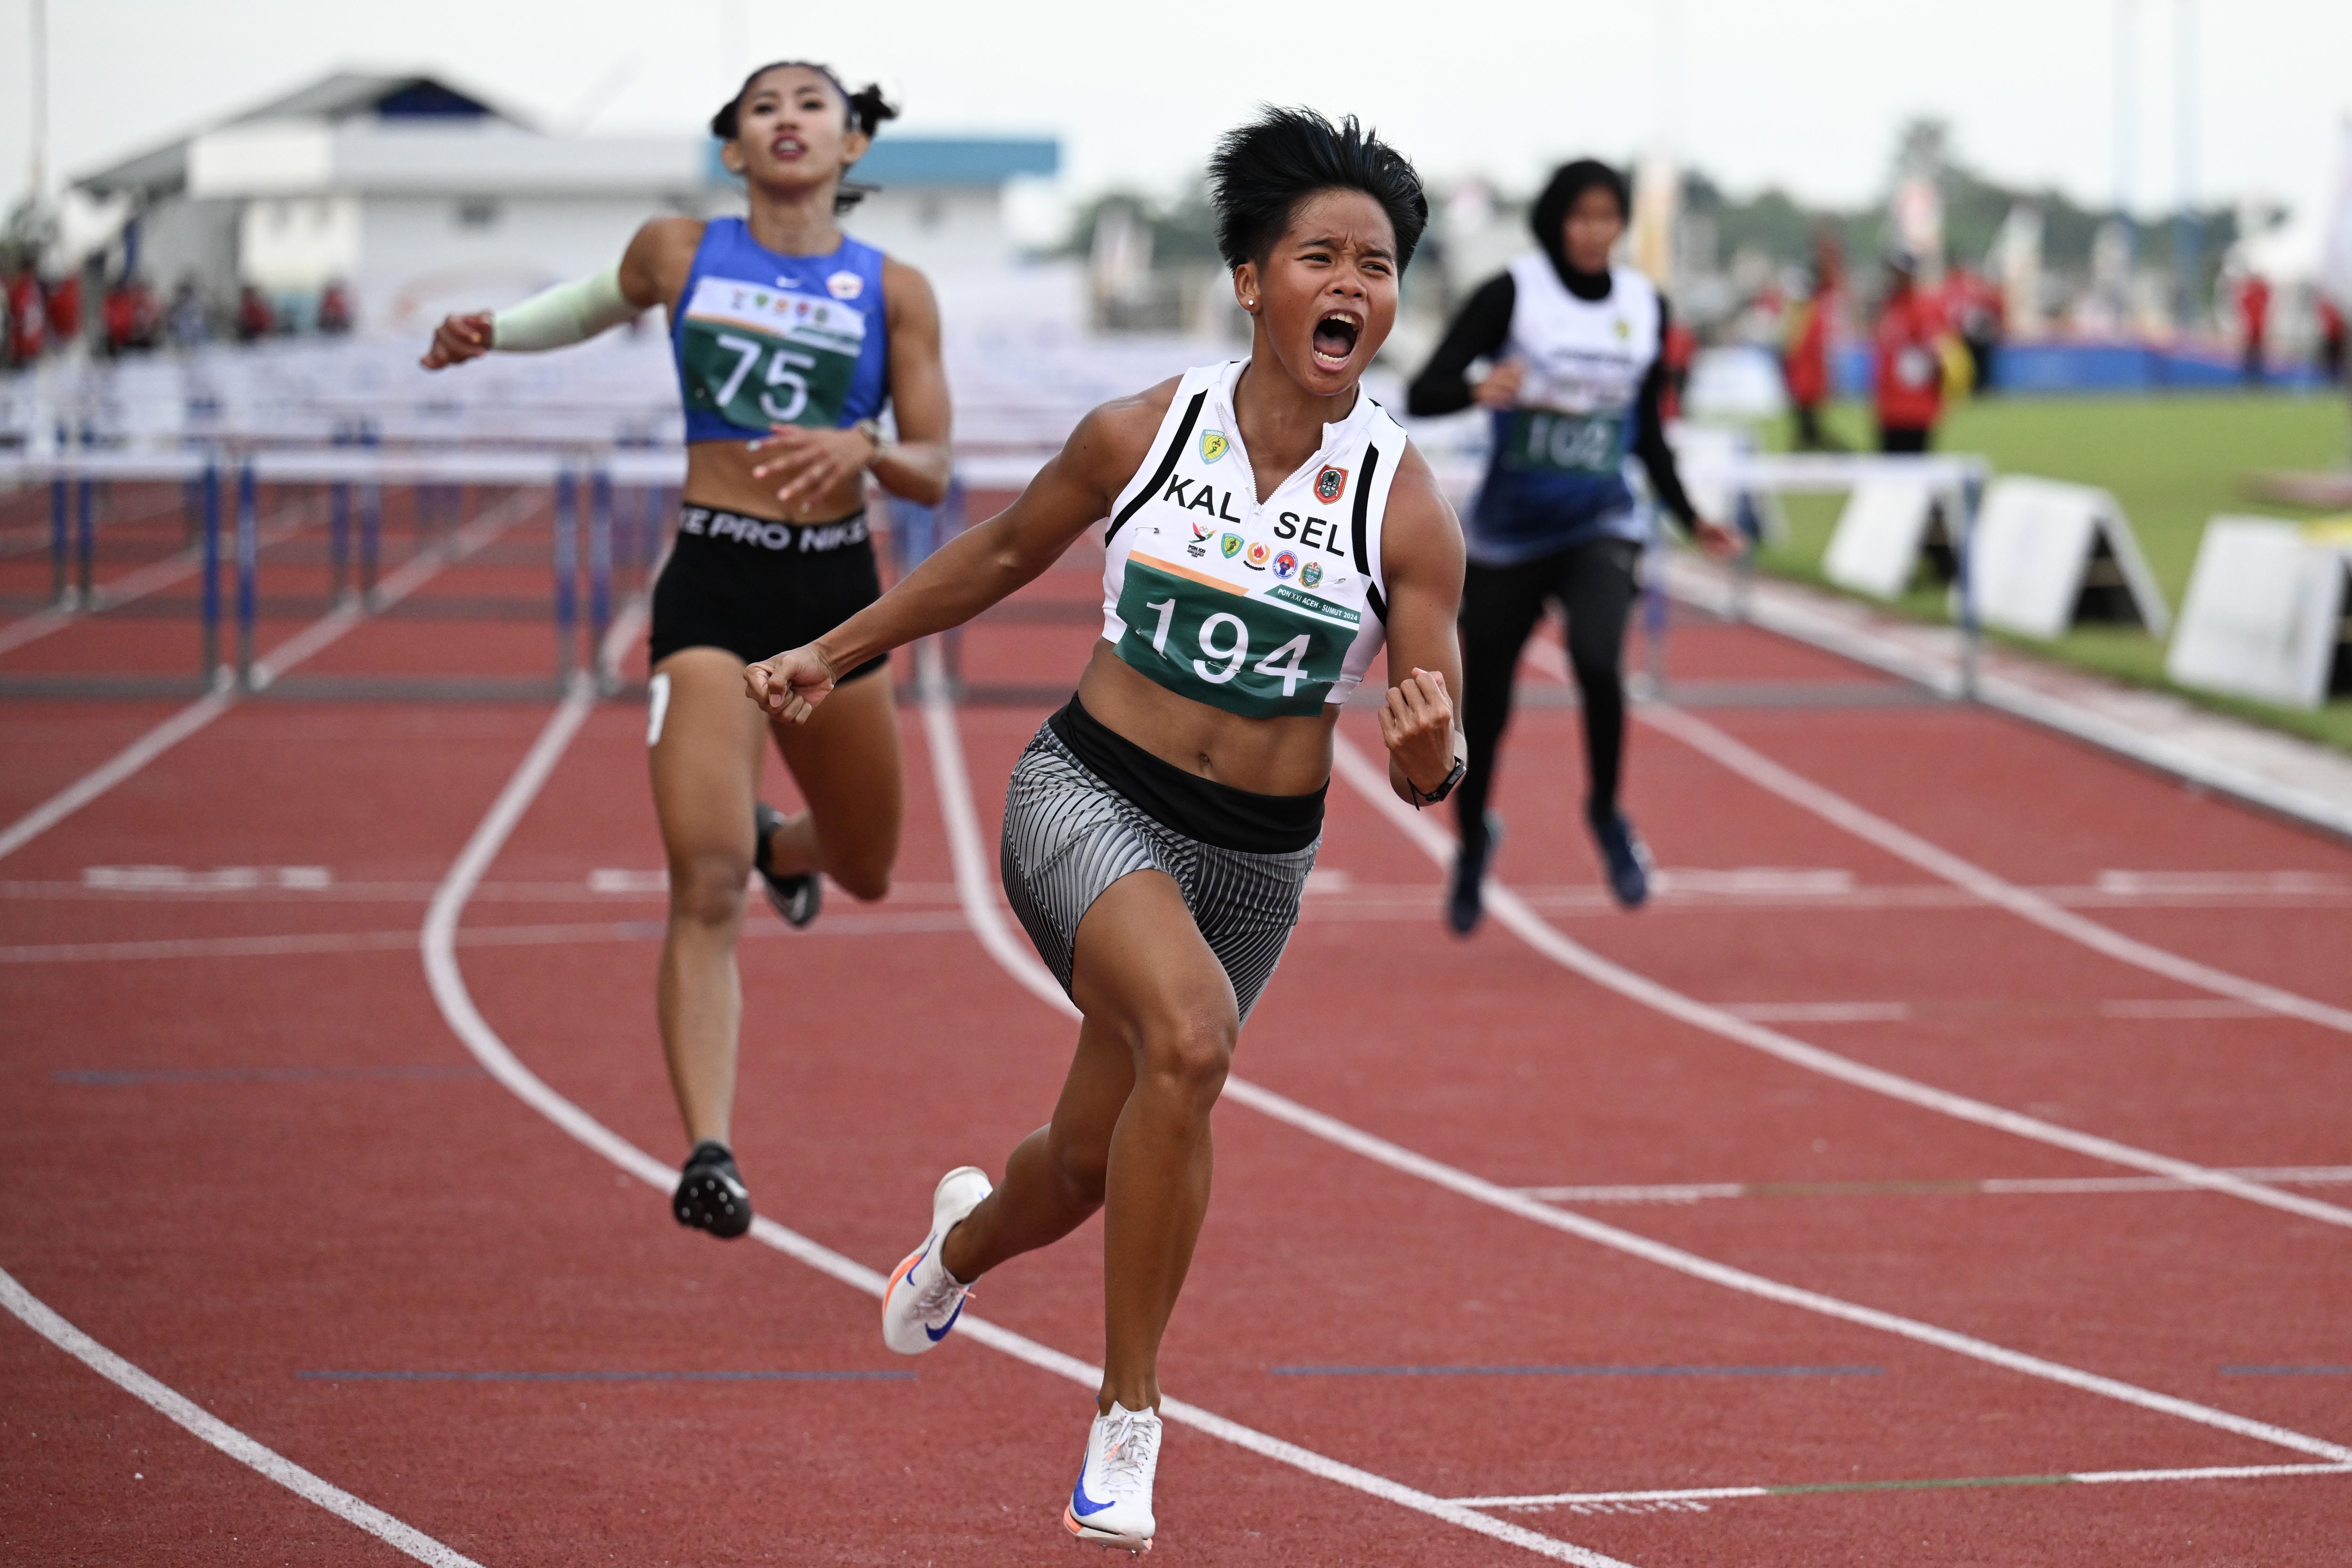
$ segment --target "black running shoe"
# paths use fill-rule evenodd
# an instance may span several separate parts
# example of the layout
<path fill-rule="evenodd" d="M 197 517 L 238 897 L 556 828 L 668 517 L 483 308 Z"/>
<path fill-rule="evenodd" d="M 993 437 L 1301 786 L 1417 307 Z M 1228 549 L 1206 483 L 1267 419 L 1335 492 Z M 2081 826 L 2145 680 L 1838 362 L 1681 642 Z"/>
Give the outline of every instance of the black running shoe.
<path fill-rule="evenodd" d="M 704 1230 L 720 1238 L 735 1238 L 748 1232 L 752 1221 L 752 1207 L 728 1146 L 709 1140 L 698 1143 L 683 1167 L 681 1178 L 673 1197 L 673 1213 L 681 1225 Z"/>
<path fill-rule="evenodd" d="M 1490 811 L 1485 815 L 1483 840 L 1474 853 L 1466 843 L 1458 844 L 1450 881 L 1446 918 L 1450 929 L 1457 935 L 1467 936 L 1475 929 L 1483 917 L 1483 881 L 1504 834 L 1501 817 Z"/>
<path fill-rule="evenodd" d="M 1643 903 L 1648 894 L 1648 877 L 1654 865 L 1650 853 L 1622 813 L 1616 813 L 1605 819 L 1590 823 L 1605 866 L 1612 892 L 1621 906 L 1631 910 Z"/>
<path fill-rule="evenodd" d="M 768 839 L 784 822 L 782 815 L 763 802 L 755 804 L 755 868 L 761 879 L 767 900 L 781 918 L 796 930 L 807 927 L 817 916 L 822 903 L 822 877 L 814 871 L 791 876 L 778 877 L 768 868 Z"/>

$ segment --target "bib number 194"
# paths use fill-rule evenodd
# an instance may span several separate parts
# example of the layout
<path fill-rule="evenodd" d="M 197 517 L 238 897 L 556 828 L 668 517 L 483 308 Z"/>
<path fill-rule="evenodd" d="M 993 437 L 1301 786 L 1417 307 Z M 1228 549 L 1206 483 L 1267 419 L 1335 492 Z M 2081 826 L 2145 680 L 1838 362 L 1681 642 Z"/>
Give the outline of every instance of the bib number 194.
<path fill-rule="evenodd" d="M 1230 683 L 1241 669 L 1251 649 L 1247 623 L 1230 612 L 1216 612 L 1205 617 L 1198 629 L 1197 642 L 1205 658 L 1188 660 L 1197 677 L 1211 685 Z M 1260 659 L 1252 671 L 1281 680 L 1283 698 L 1294 698 L 1300 683 L 1310 677 L 1304 664 L 1311 638 L 1301 632 Z M 1167 658 L 1167 641 L 1176 607 L 1172 598 L 1146 604 L 1145 609 L 1159 612 L 1151 642 L 1155 653 Z"/>

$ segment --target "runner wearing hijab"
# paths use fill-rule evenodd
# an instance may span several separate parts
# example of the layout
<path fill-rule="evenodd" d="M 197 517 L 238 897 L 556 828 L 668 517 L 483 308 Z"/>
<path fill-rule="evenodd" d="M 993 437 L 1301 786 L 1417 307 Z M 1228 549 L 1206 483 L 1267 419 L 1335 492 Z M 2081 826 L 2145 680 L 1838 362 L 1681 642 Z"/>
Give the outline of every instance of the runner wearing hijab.
<path fill-rule="evenodd" d="M 1152 1489 L 1160 1438 L 1156 1358 L 1206 1210 L 1212 1169 L 1210 1121 L 1240 1031 L 1283 952 L 1318 844 L 1339 714 L 1386 640 L 1389 686 L 1380 717 L 1394 791 L 1418 806 L 1443 798 L 1463 776 L 1452 712 L 1462 551 L 1459 529 L 1421 456 L 1358 382 L 1394 323 L 1399 279 L 1426 224 L 1427 201 L 1409 163 L 1372 135 L 1304 110 L 1272 110 L 1224 137 L 1210 167 L 1221 248 L 1254 330 L 1248 359 L 1206 366 L 1092 411 L 1009 510 L 958 537 L 876 604 L 818 640 L 750 668 L 747 685 L 772 714 L 822 716 L 841 673 L 907 642 L 963 623 L 1040 574 L 1097 520 L 1108 518 L 1103 630 L 1074 698 L 1041 727 L 1012 773 L 1000 855 L 1006 893 L 1040 953 L 1083 1015 L 1076 1056 L 1051 1121 L 1013 1151 L 1000 1188 L 971 1165 L 950 1170 L 935 1188 L 928 1237 L 894 1273 L 882 1307 L 886 1342 L 909 1354 L 948 1335 L 980 1275 L 1105 1213 L 1106 1353 L 1094 1424 L 1062 1521 L 1079 1541 L 1140 1552 L 1153 1541 Z"/>
<path fill-rule="evenodd" d="M 923 274 L 844 234 L 835 218 L 858 198 L 843 180 L 893 110 L 873 86 L 852 94 L 827 67 L 790 61 L 756 70 L 710 122 L 726 166 L 745 179 L 746 218 L 654 218 L 638 230 L 617 266 L 500 311 L 447 318 L 423 363 L 434 370 L 496 350 L 541 351 L 580 342 L 658 304 L 667 310 L 687 416 L 688 468 L 677 538 L 652 594 L 649 744 L 653 791 L 668 860 L 670 910 L 658 986 L 659 1021 L 672 1083 L 692 1148 L 672 1202 L 677 1221 L 730 1238 L 749 1230 L 753 1210 L 729 1146 L 741 1006 L 735 953 L 749 878 L 756 870 L 776 911 L 796 928 L 816 917 L 823 874 L 862 900 L 886 896 L 900 836 L 901 767 L 887 659 L 876 656 L 842 673 L 842 689 L 813 723 L 767 723 L 740 698 L 745 665 L 830 627 L 877 596 L 880 584 L 863 499 L 867 475 L 891 494 L 935 505 L 948 491 L 950 414 L 935 300 Z M 808 805 L 788 818 L 757 798 L 770 734 Z M 887 405 L 896 435 L 877 421 Z"/>
<path fill-rule="evenodd" d="M 1549 599 L 1565 615 L 1569 657 L 1582 701 L 1588 773 L 1586 814 L 1616 900 L 1632 909 L 1646 899 L 1649 856 L 1617 802 L 1624 724 L 1622 645 L 1639 559 L 1653 525 L 1624 476 L 1628 455 L 1639 458 L 1658 503 L 1714 555 L 1737 553 L 1738 536 L 1695 515 L 1664 437 L 1661 401 L 1667 375 L 1660 355 L 1670 328 L 1665 301 L 1641 273 L 1609 261 L 1630 210 L 1627 185 L 1616 170 L 1590 159 L 1559 168 L 1535 205 L 1530 221 L 1538 247 L 1471 295 L 1408 395 L 1413 416 L 1446 415 L 1475 404 L 1493 412 L 1494 450 L 1467 527 L 1468 564 L 1461 615 L 1469 773 L 1454 798 L 1460 837 L 1446 914 L 1454 931 L 1467 935 L 1482 915 L 1482 886 L 1499 827 L 1486 809 L 1521 652 Z M 1490 367 L 1475 387 L 1466 379 L 1475 361 Z"/>

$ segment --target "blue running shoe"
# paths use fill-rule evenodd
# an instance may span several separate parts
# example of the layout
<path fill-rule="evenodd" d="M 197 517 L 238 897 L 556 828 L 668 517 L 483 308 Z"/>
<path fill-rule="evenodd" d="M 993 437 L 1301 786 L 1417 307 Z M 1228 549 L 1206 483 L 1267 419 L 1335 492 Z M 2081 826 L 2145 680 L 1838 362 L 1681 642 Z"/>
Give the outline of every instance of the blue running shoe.
<path fill-rule="evenodd" d="M 1604 863 L 1612 892 L 1622 907 L 1630 910 L 1640 907 L 1648 897 L 1650 873 L 1655 868 L 1652 856 L 1622 813 L 1615 813 L 1606 819 L 1590 823 Z"/>

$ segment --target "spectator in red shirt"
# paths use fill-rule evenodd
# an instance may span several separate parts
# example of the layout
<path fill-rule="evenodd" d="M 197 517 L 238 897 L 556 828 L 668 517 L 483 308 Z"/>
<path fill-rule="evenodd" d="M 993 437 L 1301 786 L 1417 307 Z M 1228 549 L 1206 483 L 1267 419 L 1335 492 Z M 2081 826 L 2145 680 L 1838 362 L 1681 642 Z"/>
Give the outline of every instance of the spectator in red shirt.
<path fill-rule="evenodd" d="M 341 280 L 333 280 L 327 284 L 321 294 L 317 312 L 317 326 L 320 332 L 329 335 L 349 334 L 352 326 L 352 314 L 348 289 Z"/>
<path fill-rule="evenodd" d="M 1928 450 L 1942 410 L 1945 373 L 1944 357 L 1949 332 L 1940 301 L 1916 286 L 1916 261 L 1906 251 L 1890 252 L 1886 264 L 1890 288 L 1874 329 L 1874 398 L 1881 451 L 1890 453 L 1917 453 Z"/>
<path fill-rule="evenodd" d="M 2258 273 L 2249 273 L 2239 289 L 2238 302 L 2243 337 L 2242 378 L 2248 385 L 2261 385 L 2266 378 L 2264 346 L 2272 292 L 2269 283 Z"/>
<path fill-rule="evenodd" d="M 71 274 L 47 287 L 45 305 L 51 345 L 62 348 L 78 336 L 82 329 L 82 288 L 79 274 Z"/>
<path fill-rule="evenodd" d="M 110 355 L 153 347 L 161 323 L 155 298 L 144 280 L 133 275 L 122 279 L 106 291 L 100 307 L 106 350 Z"/>
<path fill-rule="evenodd" d="M 28 364 L 38 358 L 46 346 L 47 337 L 45 291 L 31 266 L 21 263 L 8 276 L 5 288 L 6 324 L 4 347 L 6 363 L 16 365 Z"/>
<path fill-rule="evenodd" d="M 275 317 L 268 300 L 257 287 L 247 284 L 240 289 L 236 322 L 237 339 L 242 342 L 252 342 L 269 334 L 275 327 Z"/>
<path fill-rule="evenodd" d="M 1784 376 L 1795 417 L 1795 447 L 1801 451 L 1842 451 L 1842 444 L 1825 431 L 1821 422 L 1821 410 L 1832 391 L 1830 363 L 1830 326 L 1835 305 L 1829 272 L 1818 265 L 1814 268 L 1809 295 L 1790 307 L 1783 356 Z"/>

